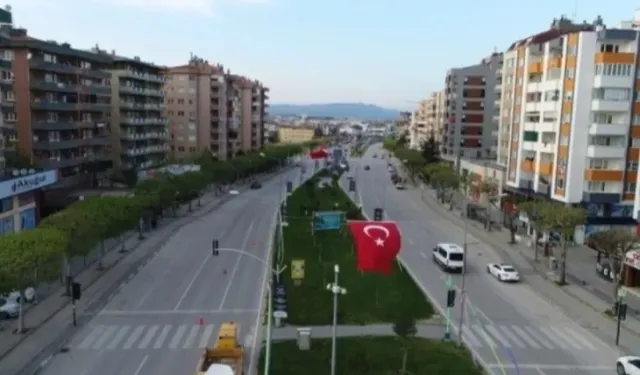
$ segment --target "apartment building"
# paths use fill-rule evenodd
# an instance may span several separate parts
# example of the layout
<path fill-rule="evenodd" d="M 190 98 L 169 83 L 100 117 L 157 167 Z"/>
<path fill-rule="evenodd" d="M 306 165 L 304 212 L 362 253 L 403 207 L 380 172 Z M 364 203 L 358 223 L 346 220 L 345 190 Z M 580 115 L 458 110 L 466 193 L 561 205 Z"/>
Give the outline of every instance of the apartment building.
<path fill-rule="evenodd" d="M 496 87 L 498 83 L 496 72 L 501 69 L 503 57 L 501 53 L 495 53 L 475 65 L 449 70 L 445 80 L 445 122 L 442 128 L 442 157 L 457 158 L 461 157 L 472 158 L 494 158 L 497 151 L 497 134 L 498 124 L 494 122 L 496 95 Z"/>
<path fill-rule="evenodd" d="M 109 55 L 112 60 L 110 72 L 112 102 L 111 113 L 111 127 L 113 152 L 115 165 L 124 170 L 133 170 L 142 171 L 156 167 L 166 161 L 170 146 L 169 142 L 168 121 L 164 116 L 164 85 L 165 81 L 164 68 L 143 61 L 138 57 L 130 58 L 118 56 L 113 50 Z"/>
<path fill-rule="evenodd" d="M 417 150 L 428 139 L 433 137 L 438 144 L 441 144 L 445 110 L 444 106 L 446 93 L 442 90 L 431 93 L 426 99 L 421 100 L 418 104 L 417 108 L 414 112 L 414 116 L 412 124 L 410 127 L 410 147 Z"/>
<path fill-rule="evenodd" d="M 256 150 L 262 146 L 265 113 L 269 90 L 256 81 L 251 81 L 245 78 L 231 75 L 222 65 L 214 65 L 193 55 L 187 65 L 167 68 L 167 79 L 165 85 L 165 114 L 168 119 L 171 136 L 171 154 L 177 158 L 183 158 L 209 150 L 222 160 L 233 157 L 237 152 Z"/>
<path fill-rule="evenodd" d="M 0 178 L 5 175 L 6 168 L 5 150 L 7 146 L 7 138 L 12 134 L 6 134 L 12 130 L 4 126 L 4 116 L 0 114 Z M 0 9 L 0 28 L 7 30 L 11 28 L 13 24 L 11 9 L 8 5 L 5 9 Z M 12 51 L 8 50 L 0 50 L 0 67 L 6 67 L 10 65 L 12 60 Z M 6 86 L 11 82 L 0 77 L 0 108 L 4 107 L 3 103 L 4 97 L 2 94 L 2 90 L 3 82 L 7 82 L 3 85 Z M 0 29 L 0 35 L 2 32 Z"/>
<path fill-rule="evenodd" d="M 591 24 L 575 24 L 564 18 L 554 21 L 550 30 L 514 43 L 505 55 L 501 125 L 507 133 L 507 186 L 515 192 L 539 195 L 570 204 L 580 204 L 587 208 L 589 216 L 585 227 L 576 229 L 576 241 L 581 242 L 585 236 L 603 226 L 633 224 L 640 206 L 637 173 L 640 148 L 640 74 L 637 67 L 640 42 L 638 30 L 629 28 L 606 28 L 599 17 Z"/>
<path fill-rule="evenodd" d="M 101 172 L 106 171 L 112 164 L 110 153 L 109 120 L 111 105 L 111 89 L 108 84 L 111 76 L 109 70 L 111 60 L 102 54 L 75 49 L 68 44 L 39 40 L 28 36 L 25 30 L 3 25 L 0 47 L 5 58 L 0 61 L 0 83 L 4 100 L 3 113 L 4 128 L 11 127 L 7 132 L 8 141 L 37 166 L 46 169 L 59 169 L 59 179 L 58 186 L 94 185 Z M 7 55 L 11 57 L 11 61 L 6 60 Z"/>

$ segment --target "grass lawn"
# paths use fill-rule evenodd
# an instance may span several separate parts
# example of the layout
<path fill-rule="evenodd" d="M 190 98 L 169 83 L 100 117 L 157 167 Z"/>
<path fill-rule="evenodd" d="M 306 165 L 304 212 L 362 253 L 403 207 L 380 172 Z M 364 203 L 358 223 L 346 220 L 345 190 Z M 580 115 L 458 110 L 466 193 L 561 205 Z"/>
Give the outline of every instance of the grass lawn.
<path fill-rule="evenodd" d="M 399 374 L 402 366 L 403 350 L 397 338 L 391 337 L 359 337 L 355 338 L 339 338 L 337 342 L 336 374 L 359 374 L 376 375 Z M 409 344 L 407 360 L 406 374 L 417 375 L 452 374 L 457 375 L 480 375 L 484 372 L 474 364 L 468 351 L 463 347 L 459 347 L 454 343 L 415 338 Z M 310 351 L 300 351 L 295 341 L 286 341 L 273 343 L 270 370 L 270 375 L 325 375 L 330 372 L 331 354 L 331 339 L 316 339 L 312 338 Z M 260 364 L 260 374 L 264 365 L 264 350 L 263 348 Z"/>
<path fill-rule="evenodd" d="M 332 324 L 332 294 L 326 290 L 326 285 L 333 281 L 333 265 L 338 264 L 341 270 L 339 284 L 347 290 L 347 295 L 340 298 L 338 314 L 340 324 L 364 324 L 376 322 L 393 322 L 399 313 L 410 315 L 417 319 L 428 319 L 433 313 L 433 308 L 408 274 L 401 272 L 396 264 L 393 274 L 386 276 L 359 272 L 356 267 L 355 253 L 352 238 L 346 225 L 339 231 L 317 231 L 313 238 L 311 224 L 311 214 L 304 216 L 303 207 L 313 207 L 317 204 L 319 210 L 340 210 L 348 213 L 351 218 L 362 219 L 360 211 L 337 184 L 324 188 L 318 187 L 319 175 L 293 192 L 287 203 L 289 224 L 284 230 L 284 264 L 290 265 L 292 259 L 305 259 L 305 278 L 300 286 L 294 286 L 289 272 L 283 273 L 283 280 L 287 286 L 288 294 L 288 324 L 303 325 L 321 325 Z"/>

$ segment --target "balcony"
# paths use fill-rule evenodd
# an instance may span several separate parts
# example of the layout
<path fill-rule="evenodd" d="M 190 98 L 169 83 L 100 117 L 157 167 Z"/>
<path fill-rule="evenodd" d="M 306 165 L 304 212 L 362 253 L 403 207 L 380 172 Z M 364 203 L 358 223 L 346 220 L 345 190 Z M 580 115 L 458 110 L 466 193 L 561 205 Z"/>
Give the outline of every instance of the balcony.
<path fill-rule="evenodd" d="M 80 103 L 79 108 L 85 111 L 100 112 L 107 112 L 111 110 L 111 104 L 107 103 Z"/>
<path fill-rule="evenodd" d="M 600 52 L 595 54 L 594 62 L 597 64 L 635 64 L 635 53 L 610 52 Z"/>
<path fill-rule="evenodd" d="M 123 139 L 131 141 L 135 141 L 155 139 L 165 140 L 169 138 L 168 132 L 149 132 L 143 133 L 125 132 L 120 135 L 121 139 Z"/>
<path fill-rule="evenodd" d="M 533 62 L 528 65 L 527 72 L 530 74 L 542 73 L 543 71 L 543 69 L 542 62 L 538 61 L 539 62 Z"/>
<path fill-rule="evenodd" d="M 622 181 L 625 173 L 621 170 L 615 170 L 593 169 L 586 169 L 584 175 L 585 180 L 590 181 Z"/>
<path fill-rule="evenodd" d="M 165 153 L 169 150 L 169 146 L 165 144 L 161 145 L 158 145 L 142 147 L 134 148 L 122 149 L 122 153 L 128 156 L 132 157 L 141 155 L 145 155 L 157 153 Z"/>
<path fill-rule="evenodd" d="M 36 109 L 52 111 L 75 111 L 79 109 L 78 103 L 70 103 L 54 101 L 46 101 L 42 100 L 40 101 L 36 100 L 31 103 L 32 108 Z"/>
<path fill-rule="evenodd" d="M 70 92 L 74 93 L 78 91 L 78 86 L 74 84 L 67 84 L 60 82 L 49 82 L 42 80 L 30 80 L 32 90 L 33 89 L 52 92 L 65 92 L 69 93 Z"/>
<path fill-rule="evenodd" d="M 83 146 L 106 146 L 110 144 L 110 140 L 108 136 L 96 136 L 98 137 L 86 138 L 77 138 L 73 139 L 61 140 L 38 141 L 33 143 L 33 149 L 40 150 L 58 150 L 75 148 Z"/>
<path fill-rule="evenodd" d="M 126 69 L 119 72 L 120 76 L 123 77 L 157 83 L 164 83 L 166 79 L 161 75 L 157 75 L 146 73 L 138 72 L 131 70 Z"/>
<path fill-rule="evenodd" d="M 553 171 L 553 162 L 549 161 L 540 161 L 538 167 L 538 173 L 542 175 L 547 176 L 551 175 Z"/>
<path fill-rule="evenodd" d="M 111 156 L 106 153 L 96 153 L 94 154 L 81 155 L 73 157 L 62 157 L 60 156 L 42 160 L 43 159 L 36 161 L 42 168 L 49 169 L 56 169 L 77 166 L 86 163 L 98 162 L 103 161 L 107 161 L 111 160 Z"/>
<path fill-rule="evenodd" d="M 625 145 L 612 146 L 590 145 L 587 148 L 587 156 L 590 158 L 624 158 L 627 150 Z"/>
<path fill-rule="evenodd" d="M 61 120 L 57 121 L 37 121 L 32 123 L 31 128 L 34 130 L 71 130 L 87 128 L 85 129 L 91 129 L 95 127 L 97 122 L 86 122 L 64 121 Z"/>
<path fill-rule="evenodd" d="M 106 71 L 99 70 L 83 69 L 72 65 L 47 62 L 40 60 L 31 59 L 29 62 L 29 65 L 31 69 L 35 70 L 65 74 L 98 78 L 108 78 L 111 76 L 110 72 Z"/>
<path fill-rule="evenodd" d="M 139 103 L 132 101 L 120 101 L 119 106 L 120 108 L 130 110 L 139 110 L 143 111 L 145 110 L 145 106 L 143 103 Z"/>
<path fill-rule="evenodd" d="M 629 130 L 629 126 L 626 124 L 610 124 L 598 123 L 594 123 L 589 126 L 589 135 L 613 135 L 626 136 Z"/>
<path fill-rule="evenodd" d="M 119 122 L 123 125 L 141 126 L 150 125 L 165 125 L 168 123 L 168 119 L 159 117 L 156 118 L 152 117 L 122 117 Z"/>
<path fill-rule="evenodd" d="M 110 86 L 94 84 L 95 85 L 85 85 L 79 86 L 79 88 L 80 92 L 84 93 L 88 93 L 97 95 L 110 96 L 111 94 L 111 88 Z"/>
<path fill-rule="evenodd" d="M 593 99 L 591 106 L 592 111 L 615 112 L 628 112 L 630 107 L 630 100 L 622 100 L 618 101 L 599 99 Z"/>

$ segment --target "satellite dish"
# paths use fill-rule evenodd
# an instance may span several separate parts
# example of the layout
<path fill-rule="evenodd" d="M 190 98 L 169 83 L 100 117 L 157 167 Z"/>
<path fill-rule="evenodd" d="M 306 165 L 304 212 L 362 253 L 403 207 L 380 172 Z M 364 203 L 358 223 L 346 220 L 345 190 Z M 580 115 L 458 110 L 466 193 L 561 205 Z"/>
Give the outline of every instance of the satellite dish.
<path fill-rule="evenodd" d="M 26 175 L 27 173 L 27 169 L 24 169 L 24 168 L 20 170 L 20 174 L 22 175 Z"/>
<path fill-rule="evenodd" d="M 35 169 L 31 168 L 30 170 L 29 168 L 29 174 L 33 174 L 36 173 Z"/>

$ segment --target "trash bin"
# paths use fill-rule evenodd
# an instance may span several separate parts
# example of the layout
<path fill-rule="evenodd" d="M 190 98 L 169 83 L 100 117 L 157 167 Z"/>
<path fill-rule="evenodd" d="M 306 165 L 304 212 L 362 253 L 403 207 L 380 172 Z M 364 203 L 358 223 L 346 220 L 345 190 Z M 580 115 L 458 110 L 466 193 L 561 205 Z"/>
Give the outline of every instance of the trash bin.
<path fill-rule="evenodd" d="M 299 350 L 310 350 L 310 348 L 311 328 L 307 327 L 297 328 L 297 341 Z"/>
<path fill-rule="evenodd" d="M 557 270 L 558 268 L 558 262 L 556 258 L 552 256 L 550 256 L 549 259 L 549 268 L 552 270 Z"/>

